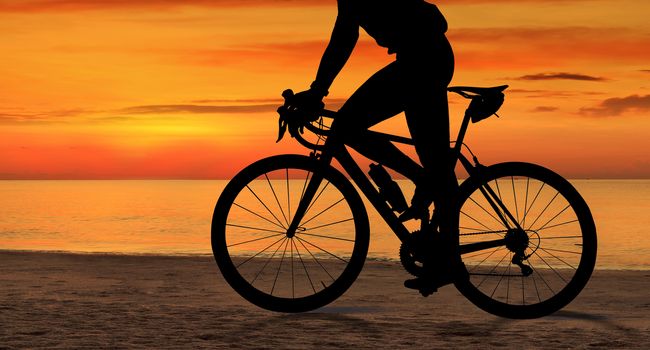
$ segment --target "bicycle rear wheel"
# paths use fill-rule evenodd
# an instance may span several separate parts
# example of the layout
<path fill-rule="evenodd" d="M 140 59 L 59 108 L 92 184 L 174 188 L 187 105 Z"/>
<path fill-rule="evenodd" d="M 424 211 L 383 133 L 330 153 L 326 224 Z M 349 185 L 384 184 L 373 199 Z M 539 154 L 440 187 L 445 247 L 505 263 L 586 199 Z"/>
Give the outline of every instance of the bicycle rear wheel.
<path fill-rule="evenodd" d="M 595 264 L 597 244 L 595 224 L 587 204 L 571 184 L 559 175 L 543 167 L 527 163 L 503 163 L 481 169 L 480 178 L 470 178 L 460 187 L 460 236 L 461 256 L 470 278 L 456 282 L 456 286 L 463 295 L 480 308 L 495 315 L 511 318 L 535 318 L 550 314 L 564 307 L 575 298 L 588 282 Z M 507 215 L 503 208 L 496 209 L 486 198 L 488 186 L 511 215 Z M 503 244 L 489 244 L 500 240 Z M 522 229 L 516 229 L 515 220 Z"/>
<path fill-rule="evenodd" d="M 316 159 L 297 155 L 282 155 L 264 159 L 250 165 L 234 177 L 225 188 L 216 205 L 212 221 L 212 247 L 215 259 L 224 277 L 236 292 L 255 305 L 272 311 L 287 312 L 303 312 L 321 307 L 335 300 L 348 289 L 360 273 L 367 253 L 369 240 L 369 226 L 366 210 L 356 190 L 342 174 L 329 165 L 323 170 L 317 170 L 323 166 Z M 316 171 L 324 177 L 294 235 L 287 235 L 287 230 L 309 183 L 313 178 Z"/>

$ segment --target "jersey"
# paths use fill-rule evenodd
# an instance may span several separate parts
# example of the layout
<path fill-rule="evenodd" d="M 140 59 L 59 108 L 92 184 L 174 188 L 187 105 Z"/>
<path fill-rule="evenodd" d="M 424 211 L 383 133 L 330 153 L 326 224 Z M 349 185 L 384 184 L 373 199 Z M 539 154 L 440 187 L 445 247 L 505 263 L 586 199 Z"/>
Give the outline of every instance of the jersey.
<path fill-rule="evenodd" d="M 447 30 L 447 21 L 436 6 L 421 0 L 338 0 L 338 12 L 339 20 L 353 23 L 364 29 L 370 36 L 374 38 L 379 46 L 388 48 L 390 52 L 397 52 L 402 47 L 415 40 L 422 33 L 437 33 L 444 34 Z"/>

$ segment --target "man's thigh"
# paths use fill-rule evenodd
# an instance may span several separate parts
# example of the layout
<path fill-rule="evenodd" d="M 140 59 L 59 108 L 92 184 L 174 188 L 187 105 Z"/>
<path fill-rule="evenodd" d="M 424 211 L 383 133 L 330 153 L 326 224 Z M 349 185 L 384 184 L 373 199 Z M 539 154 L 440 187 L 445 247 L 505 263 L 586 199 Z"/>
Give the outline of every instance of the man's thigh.
<path fill-rule="evenodd" d="M 380 70 L 372 76 L 354 92 L 354 93 L 344 104 L 339 111 L 337 119 L 337 128 L 357 130 L 364 130 L 380 122 L 396 115 L 404 110 L 404 100 L 401 75 L 397 62 L 393 62 Z"/>

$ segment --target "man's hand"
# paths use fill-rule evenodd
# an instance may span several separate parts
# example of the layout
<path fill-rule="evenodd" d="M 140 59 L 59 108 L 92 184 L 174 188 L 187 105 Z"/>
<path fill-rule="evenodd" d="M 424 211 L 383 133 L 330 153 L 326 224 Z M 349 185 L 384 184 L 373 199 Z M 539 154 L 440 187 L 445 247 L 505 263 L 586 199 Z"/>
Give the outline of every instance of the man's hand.
<path fill-rule="evenodd" d="M 318 93 L 314 89 L 310 89 L 298 93 L 291 97 L 289 101 L 290 107 L 308 115 L 316 115 L 324 108 L 323 97 L 325 97 Z"/>

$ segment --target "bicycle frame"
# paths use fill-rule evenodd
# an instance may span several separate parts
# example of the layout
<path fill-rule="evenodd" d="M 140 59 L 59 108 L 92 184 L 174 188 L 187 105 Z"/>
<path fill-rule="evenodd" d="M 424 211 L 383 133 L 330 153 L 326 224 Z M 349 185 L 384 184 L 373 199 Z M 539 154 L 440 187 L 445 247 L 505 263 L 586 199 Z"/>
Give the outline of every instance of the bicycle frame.
<path fill-rule="evenodd" d="M 401 221 L 353 158 L 345 146 L 337 137 L 335 131 L 335 120 L 319 155 L 317 151 L 312 154 L 318 158 L 320 165 L 324 168 L 330 166 L 331 160 L 336 159 L 351 179 L 358 187 L 401 241 L 405 243 L 409 241 L 410 233 Z M 471 118 L 469 114 L 465 113 L 454 148 L 454 167 L 459 161 L 471 178 L 480 178 L 483 165 L 479 163 L 477 157 L 473 157 L 474 165 L 461 152 L 464 138 Z M 288 237 L 293 237 L 309 205 L 316 193 L 322 181 L 323 177 L 316 171 L 311 178 L 296 212 L 287 232 Z M 480 189 L 488 202 L 493 208 L 507 229 L 517 229 L 522 230 L 517 221 L 505 206 L 490 186 L 484 185 Z M 463 254 L 506 245 L 505 238 L 495 240 L 466 244 L 460 246 L 460 253 Z M 369 130 L 368 132 L 393 142 L 405 144 L 414 145 L 413 139 Z M 329 111 L 323 111 L 330 116 L 335 116 L 337 112 Z M 305 141 L 298 136 L 298 141 L 304 145 Z"/>

